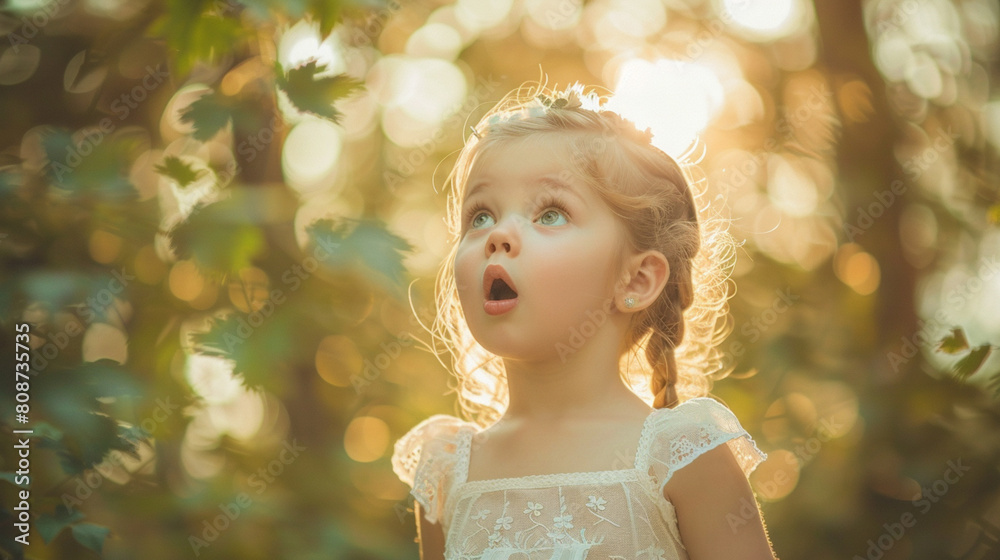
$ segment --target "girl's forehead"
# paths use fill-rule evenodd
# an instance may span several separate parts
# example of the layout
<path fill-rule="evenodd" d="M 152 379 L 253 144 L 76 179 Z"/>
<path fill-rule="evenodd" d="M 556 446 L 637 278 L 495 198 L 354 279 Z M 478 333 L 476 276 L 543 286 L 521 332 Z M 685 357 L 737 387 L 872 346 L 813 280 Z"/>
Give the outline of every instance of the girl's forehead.
<path fill-rule="evenodd" d="M 555 132 L 545 132 L 526 137 L 496 140 L 482 147 L 475 156 L 470 167 L 468 177 L 469 181 L 498 174 L 504 175 L 543 170 L 547 173 L 556 173 L 568 180 L 579 179 L 578 170 L 573 168 L 574 147 L 571 134 Z M 515 167 L 509 166 L 512 158 L 519 164 Z"/>
<path fill-rule="evenodd" d="M 526 136 L 508 137 L 498 138 L 484 143 L 481 153 L 494 154 L 516 151 L 544 149 L 548 150 L 561 151 L 569 150 L 580 135 L 565 131 L 540 131 Z"/>

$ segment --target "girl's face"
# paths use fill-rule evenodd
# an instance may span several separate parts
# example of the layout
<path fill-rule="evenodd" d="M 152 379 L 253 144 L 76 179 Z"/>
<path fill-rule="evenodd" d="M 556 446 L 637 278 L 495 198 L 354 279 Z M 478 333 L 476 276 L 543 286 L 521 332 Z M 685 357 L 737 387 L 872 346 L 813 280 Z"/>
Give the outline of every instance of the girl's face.
<path fill-rule="evenodd" d="M 540 360 L 562 357 L 575 350 L 606 321 L 613 304 L 615 253 L 620 237 L 615 215 L 592 189 L 570 173 L 571 147 L 566 137 L 551 132 L 491 147 L 477 157 L 470 172 L 462 212 L 461 237 L 454 262 L 456 283 L 463 311 L 473 336 L 485 348 L 496 355 L 513 359 Z M 492 264 L 502 267 L 512 282 L 517 295 L 515 304 L 492 302 L 483 278 Z"/>

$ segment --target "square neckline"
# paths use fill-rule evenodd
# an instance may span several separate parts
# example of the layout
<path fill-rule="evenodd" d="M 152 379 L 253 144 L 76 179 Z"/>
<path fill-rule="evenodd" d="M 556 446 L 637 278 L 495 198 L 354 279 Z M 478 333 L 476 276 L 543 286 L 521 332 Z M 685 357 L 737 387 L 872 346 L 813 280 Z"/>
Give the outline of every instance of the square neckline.
<path fill-rule="evenodd" d="M 468 475 L 471 459 L 471 443 L 474 435 L 483 431 L 473 423 L 468 423 L 469 429 L 465 430 L 464 436 L 460 442 L 458 471 L 454 486 L 458 488 L 469 485 L 473 486 L 480 485 L 486 486 L 519 482 L 536 482 L 566 478 L 574 479 L 589 476 L 597 478 L 617 478 L 625 476 L 638 470 L 639 459 L 647 440 L 652 417 L 661 409 L 653 408 L 644 420 L 639 435 L 635 454 L 630 467 L 621 469 L 534 474 L 515 477 L 508 477 L 472 480 L 468 480 Z"/>

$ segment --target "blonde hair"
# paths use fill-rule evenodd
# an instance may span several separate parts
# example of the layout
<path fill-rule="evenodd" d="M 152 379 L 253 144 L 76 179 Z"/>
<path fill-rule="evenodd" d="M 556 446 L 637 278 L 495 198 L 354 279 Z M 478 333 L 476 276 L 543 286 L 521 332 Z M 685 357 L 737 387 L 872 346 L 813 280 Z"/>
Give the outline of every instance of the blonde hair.
<path fill-rule="evenodd" d="M 435 296 L 438 308 L 430 334 L 442 340 L 453 357 L 458 405 L 462 415 L 484 427 L 500 419 L 509 401 L 503 360 L 481 347 L 471 334 L 460 303 L 453 268 L 461 229 L 461 206 L 474 156 L 494 145 L 540 133 L 569 133 L 573 140 L 572 166 L 617 216 L 623 239 L 618 255 L 624 259 L 627 248 L 637 252 L 656 249 L 669 261 L 669 280 L 652 305 L 633 314 L 618 360 L 624 384 L 654 408 L 674 407 L 682 401 L 708 394 L 713 378 L 725 377 L 733 368 L 722 369 L 719 345 L 732 330 L 728 310 L 729 267 L 735 260 L 735 244 L 728 232 L 728 219 L 704 215 L 709 209 L 695 206 L 705 192 L 693 192 L 698 184 L 673 158 L 651 144 L 650 131 L 640 132 L 634 124 L 602 106 L 602 99 L 592 92 L 585 94 L 580 83 L 569 86 L 562 92 L 554 92 L 538 82 L 514 89 L 481 118 L 462 149 L 447 181 L 451 183 L 446 220 L 453 243 L 438 273 Z M 647 380 L 647 389 L 636 389 L 634 381 Z M 553 98 L 570 99 L 553 103 Z"/>

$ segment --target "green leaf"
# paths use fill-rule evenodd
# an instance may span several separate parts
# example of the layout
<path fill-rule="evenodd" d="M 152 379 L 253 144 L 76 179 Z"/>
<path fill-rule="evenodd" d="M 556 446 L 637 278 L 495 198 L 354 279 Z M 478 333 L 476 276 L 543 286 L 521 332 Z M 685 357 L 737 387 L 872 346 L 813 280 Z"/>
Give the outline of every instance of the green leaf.
<path fill-rule="evenodd" d="M 131 442 L 138 442 L 149 438 L 153 435 L 139 425 L 127 426 L 129 427 L 121 426 L 119 428 L 119 436 Z"/>
<path fill-rule="evenodd" d="M 134 432 L 134 428 L 128 429 L 118 425 L 115 420 L 103 414 L 90 413 L 84 421 L 84 426 L 71 430 L 67 429 L 67 437 L 58 442 L 43 440 L 39 443 L 39 447 L 53 450 L 59 459 L 61 468 L 68 474 L 77 475 L 103 462 L 111 451 L 117 450 L 139 460 L 138 448 L 134 440 L 130 439 Z"/>
<path fill-rule="evenodd" d="M 182 122 L 192 124 L 195 130 L 192 134 L 193 138 L 203 142 L 210 139 L 231 122 L 234 127 L 260 132 L 266 125 L 264 121 L 264 112 L 260 106 L 251 99 L 246 99 L 225 95 L 216 91 L 212 91 L 204 94 L 181 111 L 180 118 Z"/>
<path fill-rule="evenodd" d="M 204 0 L 169 0 L 166 12 L 150 26 L 148 33 L 149 37 L 164 38 L 168 48 L 174 55 L 172 66 L 179 78 L 184 78 L 199 61 L 212 64 L 235 50 L 242 41 L 252 37 L 256 29 L 249 26 L 245 29 L 238 18 L 225 16 L 236 15 L 229 11 L 216 9 L 215 2 Z M 184 79 L 177 79 L 178 83 Z"/>
<path fill-rule="evenodd" d="M 315 20 L 319 22 L 319 32 L 322 37 L 326 37 L 341 19 L 341 4 L 340 0 L 310 0 L 309 10 Z"/>
<path fill-rule="evenodd" d="M 333 102 L 365 88 L 363 83 L 344 74 L 334 76 L 315 78 L 316 74 L 322 73 L 325 69 L 325 65 L 317 67 L 317 60 L 312 60 L 285 73 L 276 61 L 277 84 L 288 96 L 289 100 L 301 111 L 317 115 L 338 124 L 341 114 L 333 106 Z"/>
<path fill-rule="evenodd" d="M 953 373 L 960 379 L 965 379 L 977 371 L 978 371 L 989 354 L 991 349 L 991 345 L 985 344 L 974 348 L 954 366 Z"/>
<path fill-rule="evenodd" d="M 16 192 L 20 181 L 16 174 L 10 171 L 4 170 L 0 170 L 0 196 L 7 196 Z"/>
<path fill-rule="evenodd" d="M 190 333 L 190 339 L 199 354 L 227 359 L 233 361 L 233 372 L 245 388 L 253 390 L 261 388 L 271 392 L 280 392 L 281 386 L 280 376 L 275 375 L 275 368 L 287 360 L 289 355 L 299 355 L 297 347 L 304 342 L 304 337 L 297 335 L 296 329 L 302 325 L 302 315 L 288 309 L 288 301 L 267 315 L 262 313 L 252 317 L 240 312 L 233 312 L 209 319 L 208 331 Z"/>
<path fill-rule="evenodd" d="M 181 122 L 193 124 L 194 130 L 192 137 L 203 142 L 210 139 L 214 136 L 232 120 L 236 105 L 229 97 L 215 92 L 211 92 L 203 95 L 192 103 L 181 112 L 180 117 Z"/>
<path fill-rule="evenodd" d="M 17 473 L 4 471 L 5 472 L 0 472 L 0 480 L 4 480 L 22 488 L 27 488 L 31 487 L 27 484 L 23 483 L 20 484 L 15 481 L 18 477 Z"/>
<path fill-rule="evenodd" d="M 987 386 L 993 389 L 993 398 L 1000 398 L 1000 372 L 996 372 L 987 385 Z"/>
<path fill-rule="evenodd" d="M 95 399 L 102 397 L 143 397 L 145 392 L 142 386 L 132 375 L 130 371 L 113 360 L 107 359 L 100 359 L 92 362 L 84 362 L 75 368 L 74 377 L 74 390 L 81 394 Z"/>
<path fill-rule="evenodd" d="M 938 344 L 938 350 L 950 354 L 955 354 L 960 352 L 969 348 L 968 342 L 962 328 L 960 327 L 953 327 L 951 334 L 940 340 Z"/>
<path fill-rule="evenodd" d="M 36 422 L 32 425 L 33 433 L 30 437 L 35 438 L 42 438 L 57 441 L 63 438 L 63 432 L 54 426 L 47 422 Z"/>
<path fill-rule="evenodd" d="M 52 429 L 61 431 L 61 437 L 56 439 L 42 438 L 38 447 L 54 450 L 67 474 L 76 474 L 101 462 L 110 451 L 118 450 L 138 458 L 136 441 L 128 431 L 105 413 L 106 405 L 97 399 L 103 397 L 136 398 L 145 395 L 141 385 L 127 369 L 109 359 L 75 365 L 71 368 L 49 368 L 44 376 L 38 376 L 33 387 L 34 400 L 44 417 L 51 421 Z"/>
<path fill-rule="evenodd" d="M 293 220 L 300 203 L 296 196 L 286 188 L 242 188 L 234 186 L 228 189 L 225 198 L 209 203 L 196 205 L 188 217 L 170 231 L 170 239 L 173 250 L 183 259 L 193 259 L 202 270 L 213 276 L 234 272 L 249 265 L 251 261 L 267 249 L 262 228 L 271 224 L 285 224 Z"/>
<path fill-rule="evenodd" d="M 81 544 L 100 554 L 102 553 L 103 543 L 111 531 L 106 527 L 90 523 L 79 523 L 71 527 L 72 533 L 75 539 Z"/>
<path fill-rule="evenodd" d="M 266 251 L 264 234 L 261 228 L 265 225 L 293 219 L 300 203 L 288 189 L 258 189 L 230 188 L 225 198 L 205 204 L 198 203 L 185 220 L 173 228 L 169 234 L 171 247 L 181 259 L 193 259 L 200 269 L 210 276 L 219 277 L 250 265 L 255 258 Z"/>
<path fill-rule="evenodd" d="M 131 185 L 128 175 L 132 163 L 145 148 L 137 137 L 122 136 L 110 138 L 101 131 L 92 131 L 87 135 L 75 140 L 67 130 L 49 130 L 42 135 L 41 142 L 48 161 L 45 170 L 52 185 L 60 190 L 61 194 L 78 197 L 92 197 L 117 202 L 133 201 L 138 197 L 138 191 Z"/>
<path fill-rule="evenodd" d="M 192 259 L 200 269 L 211 275 L 237 271 L 249 265 L 254 257 L 262 253 L 265 247 L 264 235 L 257 227 L 249 224 L 211 223 L 208 219 L 213 213 L 206 210 L 198 213 L 196 219 L 185 222 L 173 230 L 171 239 L 179 257 Z"/>
<path fill-rule="evenodd" d="M 282 14 L 287 17 L 287 20 L 294 21 L 300 20 L 305 16 L 306 4 L 306 0 L 225 0 L 219 4 L 221 5 L 226 2 L 238 5 L 241 8 L 245 8 L 246 13 L 250 15 L 253 19 L 275 21 L 275 16 Z M 231 8 L 226 11 L 233 11 Z M 223 6 L 222 10 L 227 10 Z"/>
<path fill-rule="evenodd" d="M 51 543 L 56 536 L 67 526 L 84 518 L 84 513 L 75 510 L 71 512 L 64 504 L 58 504 L 53 514 L 48 514 L 44 513 L 38 516 L 35 525 L 45 544 Z"/>
<path fill-rule="evenodd" d="M 155 170 L 159 173 L 176 181 L 180 186 L 185 187 L 199 178 L 207 171 L 203 170 L 194 170 L 189 164 L 185 163 L 175 156 L 167 156 L 162 164 L 155 165 Z"/>
<path fill-rule="evenodd" d="M 374 220 L 357 220 L 343 219 L 338 222 L 331 219 L 321 219 L 313 222 L 305 229 L 315 245 L 314 254 L 318 254 L 320 264 L 330 268 L 348 268 L 359 265 L 370 271 L 378 273 L 371 278 L 394 292 L 399 291 L 404 283 L 405 268 L 402 263 L 404 253 L 412 251 L 413 247 L 405 240 L 388 231 L 382 222 Z"/>

